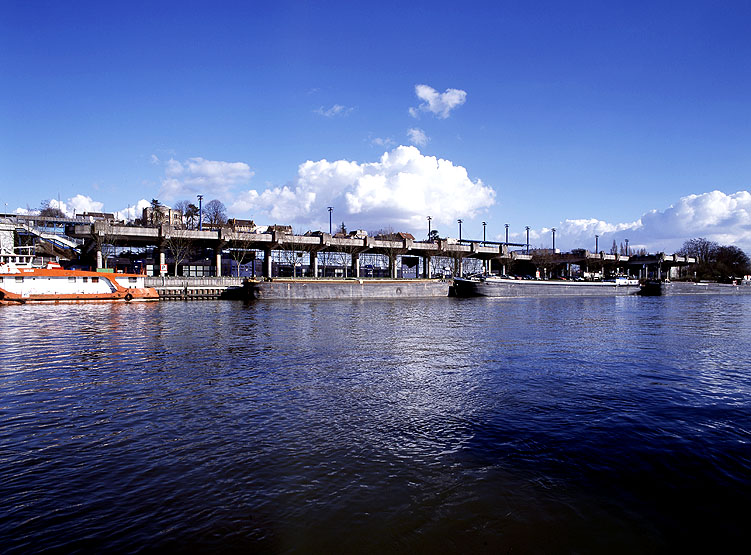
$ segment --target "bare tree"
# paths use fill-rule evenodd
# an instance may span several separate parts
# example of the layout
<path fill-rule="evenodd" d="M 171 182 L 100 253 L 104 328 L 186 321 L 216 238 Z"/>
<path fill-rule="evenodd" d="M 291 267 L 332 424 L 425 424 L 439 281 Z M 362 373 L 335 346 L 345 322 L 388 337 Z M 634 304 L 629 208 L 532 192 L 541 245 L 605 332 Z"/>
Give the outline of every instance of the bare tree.
<path fill-rule="evenodd" d="M 532 257 L 531 262 L 538 270 L 542 268 L 545 279 L 552 276 L 552 270 L 556 267 L 555 256 L 549 249 L 544 247 L 540 247 L 531 251 Z"/>
<path fill-rule="evenodd" d="M 116 250 L 114 229 L 110 221 L 97 221 L 92 227 L 91 238 L 96 251 L 101 253 L 102 259 L 102 267 L 106 269 L 108 266 L 108 259 Z"/>
<path fill-rule="evenodd" d="M 227 219 L 226 207 L 222 202 L 214 198 L 203 207 L 203 212 L 208 222 L 212 228 L 218 228 L 226 223 Z"/>
<path fill-rule="evenodd" d="M 178 267 L 191 253 L 193 246 L 193 241 L 185 230 L 177 229 L 171 229 L 164 239 L 164 243 L 171 253 L 174 260 L 174 276 L 178 276 Z"/>
<path fill-rule="evenodd" d="M 51 200 L 44 200 L 40 206 L 40 211 L 39 215 L 43 217 L 64 218 L 66 217 L 65 213 L 58 207 L 51 207 Z"/>
<path fill-rule="evenodd" d="M 188 214 L 191 204 L 188 200 L 180 200 L 175 203 L 173 209 L 179 212 L 181 216 L 181 221 L 187 224 L 187 218 Z"/>
<path fill-rule="evenodd" d="M 398 233 L 394 232 L 392 228 L 388 227 L 380 230 L 374 233 L 374 238 L 386 244 L 378 248 L 379 252 L 386 256 L 389 262 L 390 278 L 394 278 L 398 276 L 397 261 L 399 256 L 407 252 L 403 245 L 403 237 Z"/>
<path fill-rule="evenodd" d="M 248 233 L 241 232 L 237 232 L 235 237 L 231 242 L 230 255 L 236 264 L 236 276 L 239 277 L 240 267 L 244 262 L 246 260 L 255 260 L 255 251 L 250 250 L 253 243 Z"/>

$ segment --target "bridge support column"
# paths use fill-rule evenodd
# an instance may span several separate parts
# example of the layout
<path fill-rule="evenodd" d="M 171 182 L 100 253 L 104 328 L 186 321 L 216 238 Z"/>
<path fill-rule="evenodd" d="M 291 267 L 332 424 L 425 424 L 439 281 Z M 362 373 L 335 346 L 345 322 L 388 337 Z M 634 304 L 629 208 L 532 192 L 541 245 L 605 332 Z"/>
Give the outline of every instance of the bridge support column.
<path fill-rule="evenodd" d="M 263 275 L 263 277 L 270 278 L 272 273 L 272 249 L 268 248 L 264 250 Z"/>
<path fill-rule="evenodd" d="M 312 274 L 312 277 L 317 278 L 318 276 L 318 256 L 316 250 L 309 253 L 310 262 L 310 266 Z"/>
<path fill-rule="evenodd" d="M 159 275 L 161 276 L 165 274 L 167 272 L 162 272 L 162 268 L 166 261 L 165 253 L 160 248 L 159 255 Z"/>
<path fill-rule="evenodd" d="M 351 261 L 352 265 L 351 272 L 353 277 L 358 278 L 360 277 L 360 253 L 355 253 L 351 255 Z"/>
<path fill-rule="evenodd" d="M 222 258 L 221 249 L 217 248 L 215 252 L 216 273 L 216 277 L 221 277 L 222 273 Z"/>
<path fill-rule="evenodd" d="M 426 280 L 427 279 L 431 279 L 432 275 L 431 268 L 431 257 L 426 255 L 423 259 L 423 274 Z"/>
<path fill-rule="evenodd" d="M 97 271 L 98 269 L 102 268 L 103 258 L 101 249 L 97 249 L 96 252 L 96 267 Z"/>

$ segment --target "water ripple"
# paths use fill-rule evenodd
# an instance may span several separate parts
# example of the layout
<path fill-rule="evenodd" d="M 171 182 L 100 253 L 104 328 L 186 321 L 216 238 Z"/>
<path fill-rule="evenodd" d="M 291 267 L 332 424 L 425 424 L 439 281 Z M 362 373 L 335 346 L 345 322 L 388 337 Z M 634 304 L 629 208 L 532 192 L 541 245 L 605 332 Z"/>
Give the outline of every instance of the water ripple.
<path fill-rule="evenodd" d="M 698 298 L 541 299 L 229 303 L 224 302 L 2 307 L 4 363 L 0 369 L 0 529 L 5 551 L 137 551 L 143 549 L 378 552 L 436 551 L 625 552 L 707 547 L 716 550 L 741 537 L 746 523 L 731 509 L 751 494 L 751 338 L 747 299 Z"/>

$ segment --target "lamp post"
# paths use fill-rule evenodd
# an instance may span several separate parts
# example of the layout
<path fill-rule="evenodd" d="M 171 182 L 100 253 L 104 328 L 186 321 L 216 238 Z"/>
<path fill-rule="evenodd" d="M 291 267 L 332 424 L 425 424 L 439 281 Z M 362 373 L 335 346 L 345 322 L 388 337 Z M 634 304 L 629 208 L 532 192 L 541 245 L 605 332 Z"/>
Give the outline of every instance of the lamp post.
<path fill-rule="evenodd" d="M 485 246 L 486 236 L 486 227 L 487 223 L 484 221 L 482 222 L 483 228 L 483 246 Z"/>
<path fill-rule="evenodd" d="M 462 219 L 458 219 L 457 221 L 459 225 L 459 241 L 463 240 L 462 239 L 462 225 L 463 221 Z"/>
<path fill-rule="evenodd" d="M 199 201 L 199 230 L 202 230 L 202 200 L 204 197 L 204 195 L 198 194 L 197 197 Z"/>
<path fill-rule="evenodd" d="M 555 252 L 555 238 L 556 228 L 552 228 L 552 248 L 554 254 Z"/>
<path fill-rule="evenodd" d="M 626 237 L 625 242 L 626 252 L 626 256 L 629 256 L 629 241 Z"/>
<path fill-rule="evenodd" d="M 526 234 L 526 253 L 528 256 L 529 252 L 529 232 L 530 228 L 529 226 L 525 226 Z"/>
<path fill-rule="evenodd" d="M 598 243 L 599 237 L 599 235 L 595 235 L 596 243 L 595 249 L 595 253 L 599 253 Z"/>
<path fill-rule="evenodd" d="M 329 216 L 330 230 L 330 234 L 332 234 L 332 215 L 333 207 L 329 206 L 328 208 Z"/>
<path fill-rule="evenodd" d="M 431 222 L 432 218 L 431 216 L 427 216 L 428 228 L 428 238 L 430 241 L 431 237 Z"/>
<path fill-rule="evenodd" d="M 505 240 L 506 246 L 508 249 L 508 242 L 509 228 L 509 224 L 507 223 L 503 225 L 505 225 Z"/>

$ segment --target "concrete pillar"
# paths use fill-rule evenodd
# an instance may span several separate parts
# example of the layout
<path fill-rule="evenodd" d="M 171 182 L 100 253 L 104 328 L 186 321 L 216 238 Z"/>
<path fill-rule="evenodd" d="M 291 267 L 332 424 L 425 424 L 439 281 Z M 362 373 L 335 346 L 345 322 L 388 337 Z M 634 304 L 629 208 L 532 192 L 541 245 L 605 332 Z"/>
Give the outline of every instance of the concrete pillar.
<path fill-rule="evenodd" d="M 217 277 L 221 277 L 222 273 L 222 262 L 221 249 L 217 248 L 215 253 L 216 271 L 216 275 Z"/>
<path fill-rule="evenodd" d="M 461 258 L 457 258 L 456 260 L 455 258 L 457 269 L 457 276 L 459 277 L 463 277 L 463 259 Z"/>
<path fill-rule="evenodd" d="M 318 259 L 316 250 L 309 253 L 311 273 L 312 271 L 312 277 L 317 278 L 318 276 Z"/>
<path fill-rule="evenodd" d="M 351 255 L 352 265 L 352 273 L 353 277 L 358 278 L 360 277 L 360 253 L 356 253 Z"/>
<path fill-rule="evenodd" d="M 389 275 L 391 279 L 395 279 L 396 277 L 396 259 L 397 257 L 393 256 L 395 257 L 389 257 Z"/>
<path fill-rule="evenodd" d="M 102 253 L 101 249 L 97 249 L 96 252 L 96 268 L 97 270 L 103 267 L 103 260 Z"/>
<path fill-rule="evenodd" d="M 432 275 L 431 268 L 431 257 L 426 255 L 423 259 L 424 267 L 424 277 L 427 279 L 431 279 Z"/>
<path fill-rule="evenodd" d="M 272 273 L 272 249 L 268 248 L 264 250 L 263 276 L 263 277 L 270 278 Z"/>
<path fill-rule="evenodd" d="M 162 267 L 166 262 L 165 255 L 164 251 L 160 250 L 159 253 L 159 274 L 160 276 L 165 274 L 167 272 L 162 272 Z"/>

